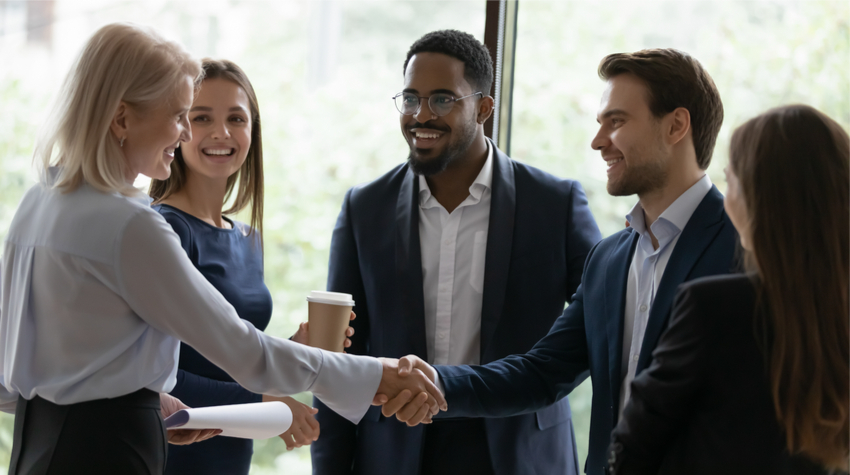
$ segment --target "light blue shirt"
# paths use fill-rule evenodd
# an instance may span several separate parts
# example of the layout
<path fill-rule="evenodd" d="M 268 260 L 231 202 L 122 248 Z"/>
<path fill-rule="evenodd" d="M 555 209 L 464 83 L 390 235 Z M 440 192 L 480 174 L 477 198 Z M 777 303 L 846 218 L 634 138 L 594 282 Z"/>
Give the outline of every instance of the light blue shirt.
<path fill-rule="evenodd" d="M 630 395 L 630 383 L 634 378 L 649 316 L 658 288 L 670 257 L 683 230 L 698 206 L 713 187 L 707 173 L 672 203 L 649 228 L 658 242 L 658 248 L 654 249 L 651 237 L 647 231 L 644 210 L 639 201 L 632 209 L 626 218 L 633 230 L 640 235 L 629 270 L 624 317 L 624 327 L 621 368 L 622 383 L 620 392 L 619 411 L 620 415 Z"/>
<path fill-rule="evenodd" d="M 0 411 L 13 412 L 19 395 L 31 400 L 36 395 L 60 405 L 124 395 L 145 388 L 158 392 L 169 392 L 175 384 L 179 339 L 186 342 L 252 392 L 281 396 L 309 390 L 339 414 L 356 423 L 365 414 L 381 380 L 382 366 L 376 359 L 328 352 L 267 335 L 239 317 L 233 308 L 192 264 L 168 222 L 149 206 L 149 200 L 102 193 L 86 185 L 66 194 L 46 184 L 37 184 L 26 193 L 16 213 L 4 243 L 0 274 Z"/>

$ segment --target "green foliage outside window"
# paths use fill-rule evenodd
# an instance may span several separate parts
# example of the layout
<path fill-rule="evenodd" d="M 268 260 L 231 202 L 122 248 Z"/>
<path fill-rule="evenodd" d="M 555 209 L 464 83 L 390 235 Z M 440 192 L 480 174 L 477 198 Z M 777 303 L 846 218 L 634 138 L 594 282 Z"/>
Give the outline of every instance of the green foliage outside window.
<path fill-rule="evenodd" d="M 177 38 L 198 55 L 232 59 L 245 69 L 257 90 L 263 120 L 266 176 L 265 272 L 276 305 L 268 333 L 288 338 L 306 316 L 305 296 L 310 290 L 324 289 L 331 232 L 346 189 L 375 178 L 406 159 L 406 148 L 391 97 L 402 88 L 402 64 L 409 45 L 424 33 L 436 29 L 457 27 L 483 39 L 484 1 L 406 1 L 284 2 L 237 1 L 177 2 L 56 1 L 53 45 L 49 48 L 27 45 L 22 30 L 9 26 L 11 15 L 0 16 L 0 59 L 6 67 L 0 69 L 0 235 L 4 237 L 22 194 L 34 181 L 30 158 L 38 127 L 76 52 L 100 25 L 115 21 L 133 21 L 152 25 Z M 722 192 L 729 135 L 736 125 L 770 107 L 796 102 L 810 103 L 850 128 L 850 7 L 845 1 L 731 1 L 653 2 L 522 1 L 519 6 L 511 153 L 516 158 L 560 176 L 581 180 L 604 237 L 621 229 L 635 197 L 611 198 L 605 191 L 605 164 L 589 144 L 596 132 L 595 116 L 604 83 L 595 75 L 598 62 L 605 54 L 654 47 L 676 47 L 698 58 L 714 78 L 724 101 L 726 118 L 708 175 Z M 310 474 L 309 448 L 286 452 L 282 440 L 257 441 L 252 474 Z M 582 467 L 586 452 L 591 393 L 587 382 L 570 396 Z M 0 415 L 0 467 L 8 466 L 13 417 Z"/>

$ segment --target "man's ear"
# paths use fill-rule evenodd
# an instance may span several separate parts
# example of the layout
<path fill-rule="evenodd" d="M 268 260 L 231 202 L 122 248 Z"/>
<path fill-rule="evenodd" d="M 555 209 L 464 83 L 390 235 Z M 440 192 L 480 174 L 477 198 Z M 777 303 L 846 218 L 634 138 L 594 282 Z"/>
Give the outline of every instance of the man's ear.
<path fill-rule="evenodd" d="M 129 112 L 129 106 L 123 101 L 121 101 L 113 116 L 113 117 L 110 123 L 110 129 L 115 136 L 117 140 L 123 142 L 127 135 L 128 126 L 127 123 L 127 116 Z"/>
<path fill-rule="evenodd" d="M 665 135 L 666 140 L 672 145 L 678 143 L 687 136 L 691 129 L 690 112 L 684 107 L 677 108 L 668 115 L 668 126 Z"/>
<path fill-rule="evenodd" d="M 479 102 L 477 112 L 477 117 L 476 119 L 477 123 L 482 124 L 492 115 L 495 104 L 493 98 L 489 96 L 484 96 Z"/>

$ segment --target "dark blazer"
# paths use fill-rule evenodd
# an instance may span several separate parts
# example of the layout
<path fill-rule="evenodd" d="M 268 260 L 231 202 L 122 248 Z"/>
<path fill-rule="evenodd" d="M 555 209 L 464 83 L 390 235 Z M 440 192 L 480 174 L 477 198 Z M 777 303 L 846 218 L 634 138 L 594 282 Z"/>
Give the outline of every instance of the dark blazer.
<path fill-rule="evenodd" d="M 590 375 L 593 389 L 588 457 L 585 466 L 587 474 L 602 475 L 606 468 L 610 434 L 617 422 L 621 380 L 621 362 L 625 301 L 628 272 L 639 235 L 629 227 L 599 242 L 588 256 L 581 285 L 573 298 L 573 302 L 556 321 L 549 333 L 526 354 L 511 356 L 483 366 L 438 366 L 437 370 L 446 391 L 449 416 L 480 416 L 499 417 L 534 411 L 564 397 Z M 723 196 L 713 186 L 684 228 L 668 262 L 651 310 L 637 367 L 637 374 L 649 365 L 652 352 L 667 323 L 674 295 L 679 284 L 699 277 L 728 273 L 733 266 L 737 235 L 723 208 Z"/>
<path fill-rule="evenodd" d="M 513 160 L 494 147 L 493 177 L 481 320 L 481 362 L 489 362 L 513 353 L 524 353 L 545 335 L 580 282 L 582 266 L 589 250 L 601 237 L 579 182 L 561 179 Z M 427 359 L 422 275 L 419 239 L 419 179 L 403 164 L 373 182 L 348 191 L 332 238 L 328 290 L 353 293 L 357 316 L 351 353 L 393 357 L 415 354 Z M 316 401 L 322 436 L 311 447 L 314 474 L 414 475 L 420 473 L 424 427 L 409 428 L 394 418 L 383 418 L 378 407 L 373 407 L 357 427 L 341 418 Z M 536 414 L 484 420 L 492 464 L 497 474 L 570 474 L 578 472 L 570 411 L 567 399 L 538 406 Z"/>
<path fill-rule="evenodd" d="M 701 279 L 683 285 L 678 293 L 668 329 L 662 334 L 649 368 L 633 380 L 630 399 L 612 437 L 612 471 L 618 475 L 645 474 L 741 475 L 762 474 L 778 475 L 827 473 L 802 457 L 791 457 L 785 447 L 785 436 L 776 419 L 764 356 L 755 335 L 755 289 L 748 275 L 739 274 Z"/>

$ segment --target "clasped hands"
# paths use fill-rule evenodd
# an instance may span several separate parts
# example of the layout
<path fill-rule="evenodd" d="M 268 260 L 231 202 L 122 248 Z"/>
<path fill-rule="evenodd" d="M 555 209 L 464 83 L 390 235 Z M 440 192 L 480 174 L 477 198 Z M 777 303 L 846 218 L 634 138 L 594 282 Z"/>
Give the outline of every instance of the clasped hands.
<path fill-rule="evenodd" d="M 378 358 L 383 366 L 383 375 L 376 395 L 373 400 L 373 405 L 382 405 L 382 412 L 385 417 L 396 416 L 398 420 L 412 426 L 422 423 L 430 423 L 433 417 L 441 410 L 447 411 L 447 403 L 445 398 L 435 383 L 437 374 L 433 367 L 421 359 L 411 354 L 398 360 L 389 358 Z"/>

